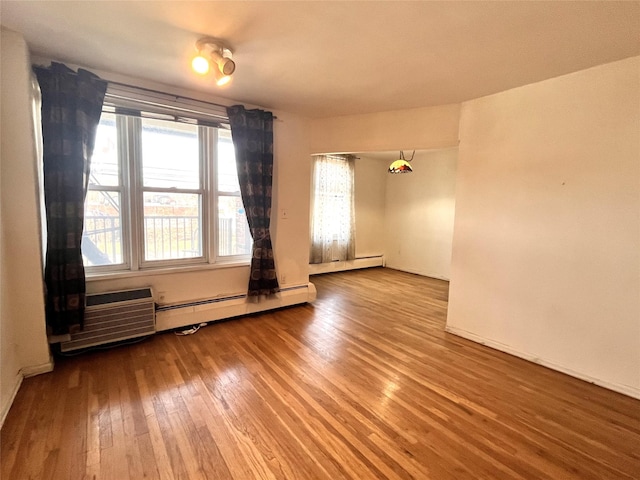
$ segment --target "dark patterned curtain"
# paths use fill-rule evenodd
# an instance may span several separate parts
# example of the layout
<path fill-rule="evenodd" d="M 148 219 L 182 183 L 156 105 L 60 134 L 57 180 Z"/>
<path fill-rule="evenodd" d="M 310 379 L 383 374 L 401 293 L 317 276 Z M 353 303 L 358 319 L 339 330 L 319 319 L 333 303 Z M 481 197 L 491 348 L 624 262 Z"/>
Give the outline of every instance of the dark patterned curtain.
<path fill-rule="evenodd" d="M 262 295 L 272 295 L 280 291 L 276 273 L 270 230 L 271 201 L 272 196 L 273 146 L 273 113 L 257 110 L 246 110 L 243 106 L 237 105 L 227 108 L 235 151 L 237 168 L 242 198 L 253 240 L 253 250 L 248 291 L 248 297 L 258 297 Z"/>
<path fill-rule="evenodd" d="M 106 89 L 108 84 L 88 71 L 80 70 L 76 73 L 64 65 L 53 62 L 49 68 L 34 67 L 42 95 L 42 125 L 44 181 L 47 234 L 47 248 L 45 264 L 46 304 L 47 325 L 52 334 L 63 334 L 79 330 L 83 326 L 85 301 L 85 274 L 81 249 L 84 218 L 84 205 L 90 170 L 90 162 Z"/>

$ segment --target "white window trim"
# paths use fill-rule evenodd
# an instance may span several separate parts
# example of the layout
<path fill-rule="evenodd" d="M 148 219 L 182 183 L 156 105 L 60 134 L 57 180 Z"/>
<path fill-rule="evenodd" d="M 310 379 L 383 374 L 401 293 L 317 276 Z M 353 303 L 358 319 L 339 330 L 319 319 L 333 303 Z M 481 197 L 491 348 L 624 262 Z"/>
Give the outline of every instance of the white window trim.
<path fill-rule="evenodd" d="M 167 267 L 158 267 L 148 268 L 141 270 L 110 270 L 86 272 L 86 281 L 90 282 L 108 280 L 113 280 L 129 278 L 146 277 L 173 274 L 177 274 L 193 272 L 212 271 L 230 268 L 250 268 L 250 262 L 247 258 L 240 261 L 229 261 L 225 259 L 216 263 L 204 263 L 192 265 L 187 265 Z"/>
<path fill-rule="evenodd" d="M 226 120 L 226 112 L 221 107 L 153 92 L 149 93 L 135 88 L 110 85 L 107 94 L 107 109 L 112 110 L 114 106 L 146 111 L 150 105 L 152 113 L 163 115 L 174 113 L 196 120 L 201 116 L 205 117 L 205 122 L 211 123 L 211 127 L 199 126 L 200 172 L 200 185 L 198 189 L 150 188 L 142 184 L 142 161 L 132 162 L 131 158 L 141 159 L 142 148 L 140 144 L 142 124 L 141 118 L 116 114 L 116 124 L 118 129 L 119 187 L 91 187 L 91 190 L 119 191 L 121 208 L 123 263 L 112 265 L 85 266 L 87 280 L 96 280 L 106 278 L 121 278 L 143 275 L 150 275 L 246 266 L 250 264 L 251 254 L 219 256 L 219 242 L 217 230 L 219 224 L 218 197 L 223 196 L 240 197 L 239 193 L 217 192 L 217 153 L 218 128 L 224 128 L 221 121 Z M 201 230 L 207 233 L 202 235 L 202 255 L 197 257 L 162 260 L 144 260 L 144 205 L 142 200 L 145 191 L 163 191 L 179 193 L 195 193 L 201 195 Z"/>

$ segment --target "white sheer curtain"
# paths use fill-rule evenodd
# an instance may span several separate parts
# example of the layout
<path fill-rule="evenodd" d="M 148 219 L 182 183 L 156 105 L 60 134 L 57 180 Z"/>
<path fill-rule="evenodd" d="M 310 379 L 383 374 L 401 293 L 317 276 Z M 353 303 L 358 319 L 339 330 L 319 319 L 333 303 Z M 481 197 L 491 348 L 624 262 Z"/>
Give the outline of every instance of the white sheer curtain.
<path fill-rule="evenodd" d="M 354 165 L 355 157 L 348 155 L 314 155 L 311 231 L 310 263 L 316 264 L 355 258 L 355 230 L 354 193 Z"/>

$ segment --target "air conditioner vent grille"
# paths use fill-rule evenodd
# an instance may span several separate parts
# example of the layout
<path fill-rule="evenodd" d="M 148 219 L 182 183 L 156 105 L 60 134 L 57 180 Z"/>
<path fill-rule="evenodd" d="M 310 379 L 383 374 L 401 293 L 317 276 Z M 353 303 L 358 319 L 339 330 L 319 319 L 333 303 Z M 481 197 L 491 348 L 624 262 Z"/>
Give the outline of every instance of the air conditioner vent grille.
<path fill-rule="evenodd" d="M 130 290 L 87 295 L 86 300 L 86 306 L 88 307 L 115 303 L 129 301 L 147 299 L 152 299 L 152 293 L 150 288 L 144 288 L 142 289 Z"/>
<path fill-rule="evenodd" d="M 71 334 L 71 340 L 60 343 L 61 352 L 66 352 L 93 347 L 106 344 L 139 337 L 155 334 L 155 306 L 152 292 L 150 288 L 103 293 L 87 295 L 84 328 L 81 332 Z"/>

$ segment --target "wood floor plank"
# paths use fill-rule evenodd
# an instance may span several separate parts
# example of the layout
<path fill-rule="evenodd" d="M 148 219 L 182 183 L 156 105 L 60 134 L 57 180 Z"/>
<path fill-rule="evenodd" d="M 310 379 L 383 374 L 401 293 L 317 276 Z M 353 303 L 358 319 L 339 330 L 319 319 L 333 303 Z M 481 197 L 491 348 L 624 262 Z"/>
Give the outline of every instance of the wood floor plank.
<path fill-rule="evenodd" d="M 640 477 L 640 401 L 607 390 L 446 333 L 447 282 L 381 268 L 312 277 L 319 293 L 316 303 L 211 324 L 192 336 L 174 336 L 170 331 L 140 343 L 56 360 L 55 371 L 25 380 L 0 433 L 0 479 L 108 480 L 175 479 L 250 480 L 254 479 L 355 480 L 399 479 L 434 480 L 496 479 L 501 480 L 557 480 L 636 479 Z"/>
<path fill-rule="evenodd" d="M 311 384 L 307 380 L 310 370 L 305 371 L 307 379 L 300 376 L 295 378 L 284 373 L 290 370 L 296 359 L 287 359 L 287 355 L 283 356 L 278 356 L 266 350 L 267 346 L 263 344 L 264 350 L 256 350 L 256 345 L 252 343 L 251 348 L 257 357 L 261 357 L 285 380 L 288 388 L 296 393 L 303 403 L 313 410 L 323 424 L 343 443 L 344 447 L 351 450 L 366 465 L 385 478 L 395 479 L 402 478 L 380 459 L 363 440 L 365 437 L 354 434 L 349 427 L 352 418 L 349 411 L 345 409 L 340 411 L 340 415 L 336 415 L 335 402 L 320 388 Z M 283 349 L 279 347 L 278 352 L 283 354 Z"/>

